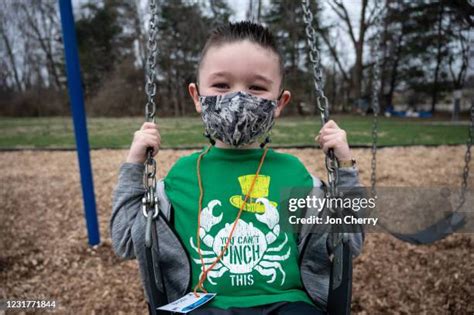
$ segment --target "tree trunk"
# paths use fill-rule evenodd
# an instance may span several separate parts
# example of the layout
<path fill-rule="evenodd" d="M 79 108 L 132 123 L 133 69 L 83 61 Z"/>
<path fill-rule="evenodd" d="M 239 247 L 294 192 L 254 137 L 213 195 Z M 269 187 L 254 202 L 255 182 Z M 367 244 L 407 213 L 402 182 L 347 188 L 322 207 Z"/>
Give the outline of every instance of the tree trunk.
<path fill-rule="evenodd" d="M 38 42 L 46 57 L 47 64 L 47 68 L 49 73 L 52 77 L 55 85 L 58 89 L 62 88 L 59 78 L 58 72 L 56 66 L 52 53 L 46 39 L 43 36 L 37 25 L 36 21 L 34 21 L 28 8 L 24 3 L 21 7 L 22 7 L 27 18 L 28 23 L 31 28 L 36 36 L 35 38 Z M 44 11 L 40 7 L 40 12 L 44 15 Z M 40 3 L 37 5 L 42 5 Z"/>
<path fill-rule="evenodd" d="M 355 63 L 353 80 L 354 96 L 355 99 L 358 100 L 361 98 L 362 93 L 361 88 L 362 90 L 362 83 L 361 85 L 363 67 L 362 66 L 363 43 L 363 42 L 360 38 L 357 43 L 356 50 L 356 59 Z"/>
<path fill-rule="evenodd" d="M 21 92 L 22 90 L 21 82 L 20 82 L 17 68 L 9 40 L 3 28 L 1 28 L 0 31 L 1 34 L 7 51 L 8 57 L 10 61 L 14 76 L 15 85 L 16 85 L 18 92 Z"/>
<path fill-rule="evenodd" d="M 443 5 L 439 4 L 438 27 L 437 40 L 438 38 L 437 48 L 437 52 L 436 65 L 434 75 L 434 79 L 432 89 L 431 114 L 435 114 L 435 108 L 437 103 L 438 91 L 438 78 L 441 64 L 442 60 L 441 48 L 442 44 L 442 23 L 443 9 Z"/>
<path fill-rule="evenodd" d="M 354 96 L 356 100 L 360 100 L 362 93 L 362 89 L 363 67 L 363 54 L 366 30 L 368 26 L 366 19 L 366 12 L 368 0 L 364 0 L 362 4 L 361 11 L 359 27 L 359 35 L 358 40 L 354 43 L 355 45 L 356 59 L 354 73 L 354 86 L 355 94 Z"/>
<path fill-rule="evenodd" d="M 391 72 L 390 83 L 389 92 L 387 96 L 387 105 L 393 105 L 393 97 L 394 91 L 396 87 L 398 74 L 398 69 L 402 47 L 401 42 L 402 42 L 403 34 L 401 34 L 398 38 L 396 51 L 395 58 L 393 62 Z"/>

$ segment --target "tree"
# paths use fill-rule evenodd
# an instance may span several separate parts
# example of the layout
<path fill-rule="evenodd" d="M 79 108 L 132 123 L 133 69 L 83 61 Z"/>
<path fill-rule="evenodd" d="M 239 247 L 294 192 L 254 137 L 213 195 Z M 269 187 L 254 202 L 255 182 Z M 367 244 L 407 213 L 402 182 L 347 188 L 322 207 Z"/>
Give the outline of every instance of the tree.
<path fill-rule="evenodd" d="M 2 2 L 2 7 L 0 11 L 0 35 L 3 42 L 5 48 L 6 58 L 2 58 L 3 62 L 5 63 L 5 67 L 1 68 L 5 70 L 5 80 L 7 83 L 8 72 L 12 72 L 13 80 L 14 84 L 18 92 L 22 91 L 23 89 L 20 79 L 18 66 L 13 51 L 12 35 L 8 31 L 8 22 L 12 21 L 12 17 L 7 15 L 12 13 L 12 10 L 8 10 L 7 4 Z M 6 64 L 8 59 L 9 65 Z"/>
<path fill-rule="evenodd" d="M 383 85 L 389 84 L 386 103 L 391 103 L 394 90 L 401 84 L 417 93 L 425 93 L 431 96 L 431 112 L 435 112 L 439 93 L 450 88 L 448 74 L 450 60 L 462 60 L 462 56 L 450 57 L 457 54 L 453 51 L 453 41 L 458 41 L 459 35 L 458 28 L 466 30 L 467 24 L 462 12 L 465 8 L 456 2 L 423 0 L 409 1 L 397 1 L 387 1 L 387 11 L 384 41 L 387 46 L 387 52 L 383 62 L 384 74 L 390 78 Z"/>
<path fill-rule="evenodd" d="M 211 1 L 210 6 L 210 11 L 206 17 L 203 12 L 206 8 L 197 3 L 193 2 L 188 3 L 184 1 L 179 0 L 177 1 L 166 2 L 161 5 L 161 13 L 158 26 L 159 28 L 158 57 L 159 73 L 158 77 L 160 78 L 159 87 L 164 87 L 159 90 L 162 107 L 169 112 L 176 116 L 183 115 L 192 111 L 192 107 L 185 105 L 189 104 L 185 92 L 187 89 L 187 84 L 196 80 L 195 76 L 200 53 L 202 47 L 206 39 L 209 29 L 209 25 L 227 22 L 231 12 L 223 1 Z"/>
<path fill-rule="evenodd" d="M 22 91 L 32 86 L 53 87 L 59 91 L 64 88 L 65 75 L 62 48 L 60 41 L 60 31 L 59 20 L 56 5 L 56 1 L 50 0 L 32 2 L 23 0 L 17 1 L 5 1 L 1 3 L 0 24 L 0 38 L 7 63 L 9 76 L 17 91 Z M 41 68 L 39 72 L 36 68 Z"/>
<path fill-rule="evenodd" d="M 62 48 L 59 40 L 61 31 L 60 26 L 59 19 L 56 8 L 56 1 L 50 0 L 45 1 L 20 1 L 16 3 L 16 7 L 22 12 L 25 23 L 22 27 L 25 35 L 33 39 L 38 45 L 44 56 L 45 60 L 46 68 L 48 72 L 48 78 L 52 83 L 55 88 L 60 90 L 64 88 L 65 75 Z"/>
<path fill-rule="evenodd" d="M 305 104 L 315 104 L 315 96 L 313 88 L 313 84 L 310 83 L 312 79 L 312 65 L 309 59 L 309 53 L 306 36 L 303 10 L 300 2 L 287 0 L 272 0 L 263 15 L 263 20 L 276 37 L 279 49 L 283 57 L 285 66 L 285 81 L 283 87 L 292 91 L 292 101 L 297 105 L 296 109 L 299 114 L 303 114 L 307 111 Z M 318 23 L 318 8 L 313 8 L 313 24 L 315 28 Z M 286 112 L 293 113 L 296 111 L 290 107 Z M 319 42 L 317 42 L 318 49 L 320 48 Z"/>
<path fill-rule="evenodd" d="M 369 29 L 375 24 L 376 18 L 381 12 L 381 7 L 377 6 L 375 1 L 370 3 L 369 0 L 362 0 L 357 33 L 346 6 L 342 1 L 339 0 L 335 1 L 329 1 L 327 2 L 334 12 L 341 20 L 345 26 L 345 30 L 349 37 L 353 46 L 355 57 L 355 62 L 351 72 L 352 88 L 352 96 L 358 101 L 362 95 L 362 87 L 364 64 L 364 48 L 366 41 L 366 36 Z M 337 58 L 333 47 L 330 50 L 335 58 Z M 334 47 L 332 44 L 327 45 Z M 327 39 L 326 43 L 330 43 Z"/>
<path fill-rule="evenodd" d="M 213 26 L 220 24 L 226 23 L 228 22 L 230 17 L 233 13 L 233 12 L 229 7 L 225 0 L 209 0 L 209 5 L 212 13 L 209 17 Z"/>
<path fill-rule="evenodd" d="M 105 0 L 102 6 L 100 3 L 88 3 L 83 6 L 82 10 L 87 10 L 89 14 L 79 19 L 76 23 L 76 28 L 79 52 L 85 88 L 87 93 L 91 94 L 95 93 L 100 86 L 103 80 L 114 70 L 117 65 L 125 59 L 134 54 L 133 49 L 133 42 L 136 36 L 133 32 L 136 23 L 134 13 L 136 13 L 134 4 L 125 0 Z"/>
<path fill-rule="evenodd" d="M 262 1 L 260 0 L 249 0 L 248 7 L 246 13 L 246 19 L 249 20 L 259 22 L 261 21 L 262 11 Z"/>
<path fill-rule="evenodd" d="M 401 68 L 404 64 L 408 64 L 411 56 L 406 54 L 406 47 L 407 39 L 412 19 L 406 19 L 405 12 L 401 9 L 403 5 L 402 1 L 396 0 L 387 0 L 385 4 L 386 10 L 381 23 L 383 29 L 378 32 L 383 32 L 380 43 L 381 47 L 373 47 L 374 50 L 382 49 L 381 56 L 382 56 L 381 65 L 381 86 L 380 94 L 383 96 L 381 104 L 381 112 L 387 106 L 393 106 L 393 97 L 395 90 L 401 81 Z M 374 34 L 370 41 L 374 39 L 377 34 Z"/>

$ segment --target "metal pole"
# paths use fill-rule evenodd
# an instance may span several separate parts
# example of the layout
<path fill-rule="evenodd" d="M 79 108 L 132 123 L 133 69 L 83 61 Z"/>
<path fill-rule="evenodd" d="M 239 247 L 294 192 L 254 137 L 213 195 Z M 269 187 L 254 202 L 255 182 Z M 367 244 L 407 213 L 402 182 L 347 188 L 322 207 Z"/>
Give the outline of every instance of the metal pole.
<path fill-rule="evenodd" d="M 71 2 L 71 0 L 59 0 L 64 47 L 66 62 L 67 76 L 69 95 L 73 118 L 76 143 L 81 178 L 81 182 L 85 212 L 85 216 L 88 233 L 89 244 L 92 246 L 100 243 L 100 239 L 97 216 L 90 159 L 86 119 L 80 69 L 77 46 L 74 19 Z"/>

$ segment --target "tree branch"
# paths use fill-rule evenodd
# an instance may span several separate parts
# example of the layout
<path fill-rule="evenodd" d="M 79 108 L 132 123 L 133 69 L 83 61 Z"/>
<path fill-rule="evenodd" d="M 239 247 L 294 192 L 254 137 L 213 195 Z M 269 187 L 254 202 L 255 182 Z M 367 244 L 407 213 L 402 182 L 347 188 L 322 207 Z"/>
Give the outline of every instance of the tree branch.
<path fill-rule="evenodd" d="M 338 54 L 335 46 L 334 46 L 330 43 L 329 39 L 323 29 L 318 28 L 318 32 L 320 33 L 323 40 L 328 47 L 331 54 L 331 55 L 335 61 L 338 66 L 339 70 L 340 70 L 345 81 L 350 81 L 350 78 L 347 73 L 343 67 L 341 62 L 338 56 Z"/>
<path fill-rule="evenodd" d="M 338 1 L 334 1 L 335 6 L 330 2 L 328 2 L 329 5 L 338 16 L 344 21 L 347 26 L 349 35 L 355 47 L 357 46 L 357 42 L 349 16 L 346 7 L 342 3 Z"/>

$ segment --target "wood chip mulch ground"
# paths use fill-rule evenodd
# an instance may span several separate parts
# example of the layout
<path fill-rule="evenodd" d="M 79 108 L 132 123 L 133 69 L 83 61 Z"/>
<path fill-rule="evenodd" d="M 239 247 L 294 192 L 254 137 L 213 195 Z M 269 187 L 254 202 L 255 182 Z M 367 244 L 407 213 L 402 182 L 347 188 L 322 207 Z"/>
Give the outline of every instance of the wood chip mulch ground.
<path fill-rule="evenodd" d="M 0 189 L 2 204 L 0 238 L 0 299 L 40 299 L 57 300 L 56 312 L 67 314 L 146 314 L 147 310 L 136 261 L 121 261 L 112 251 L 108 226 L 111 213 L 112 192 L 116 182 L 120 164 L 125 161 L 127 150 L 97 150 L 91 152 L 96 200 L 102 240 L 102 244 L 94 249 L 88 246 L 76 152 L 21 151 L 0 153 Z M 400 242 L 387 234 L 367 234 L 364 252 L 355 261 L 352 309 L 355 314 L 474 314 L 474 234 L 454 234 L 435 244 L 427 246 L 415 246 Z M 464 146 L 442 146 L 434 148 L 420 147 L 379 149 L 377 180 L 381 186 L 460 186 Z M 314 149 L 282 150 L 298 156 L 312 173 L 326 179 L 322 151 Z M 192 151 L 163 150 L 158 154 L 159 177 L 163 177 L 177 158 Z M 355 149 L 362 183 L 368 186 L 370 179 L 370 149 Z M 469 186 L 474 187 L 474 178 L 471 174 Z"/>

